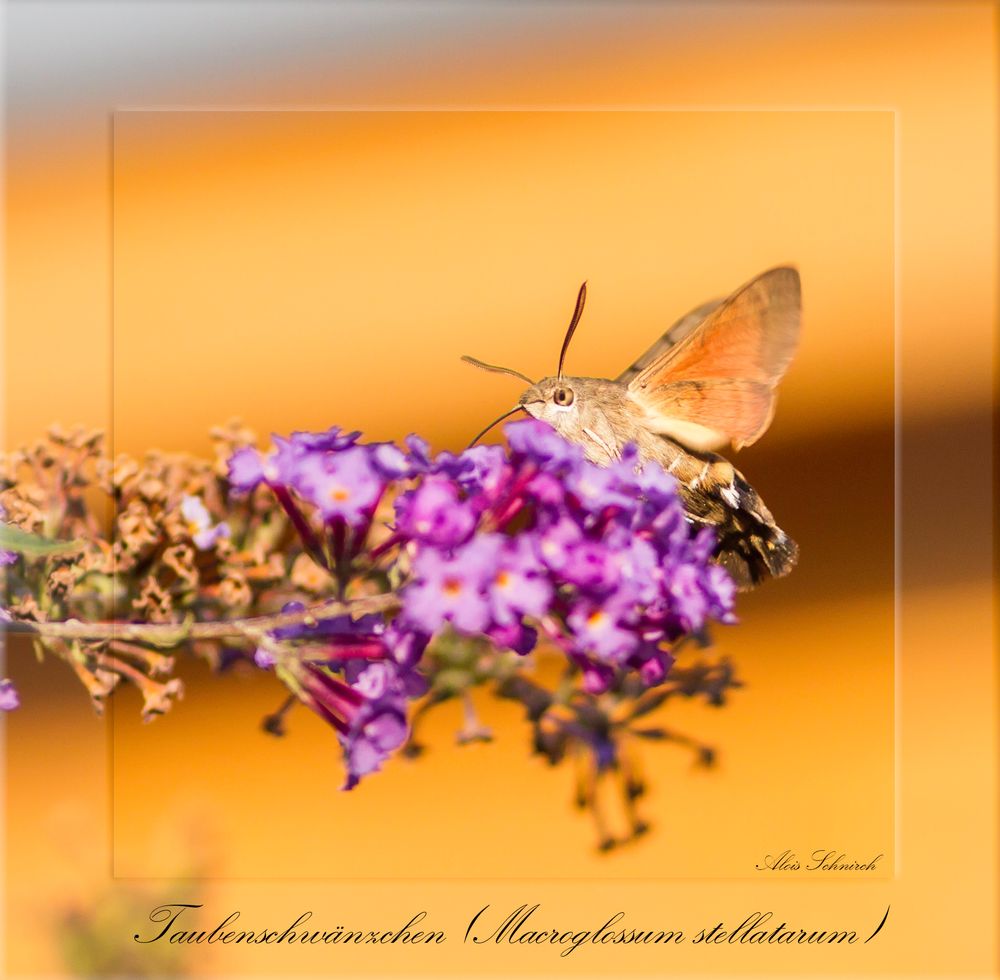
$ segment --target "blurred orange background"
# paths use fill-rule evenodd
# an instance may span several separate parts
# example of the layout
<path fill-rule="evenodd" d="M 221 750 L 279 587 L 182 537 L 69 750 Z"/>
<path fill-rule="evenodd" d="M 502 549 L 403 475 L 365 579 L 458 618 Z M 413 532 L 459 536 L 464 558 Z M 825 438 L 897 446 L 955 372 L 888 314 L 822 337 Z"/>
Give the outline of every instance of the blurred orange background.
<path fill-rule="evenodd" d="M 624 907 L 632 920 L 692 927 L 774 906 L 780 917 L 862 930 L 892 904 L 894 921 L 877 943 L 851 950 L 670 950 L 670 972 L 986 972 L 993 961 L 995 818 L 988 467 L 995 245 L 995 62 L 988 5 L 802 6 L 753 6 L 760 15 L 701 20 L 687 5 L 631 6 L 621 20 L 574 26 L 571 43 L 551 25 L 493 41 L 473 63 L 442 53 L 430 68 L 403 54 L 392 66 L 290 65 L 265 101 L 277 111 L 119 111 L 105 124 L 15 125 L 8 148 L 6 398 L 8 444 L 32 438 L 55 420 L 109 428 L 117 451 L 207 448 L 207 427 L 238 414 L 261 434 L 337 424 L 389 439 L 417 429 L 440 447 L 457 448 L 516 397 L 516 381 L 479 374 L 457 360 L 465 352 L 539 376 L 551 372 L 578 283 L 589 278 L 589 304 L 569 358 L 573 374 L 616 374 L 678 315 L 773 265 L 794 261 L 803 276 L 804 335 L 767 438 L 735 460 L 803 551 L 799 570 L 740 603 L 741 626 L 716 635 L 748 684 L 721 712 L 685 703 L 663 720 L 720 748 L 720 768 L 700 773 L 681 751 L 652 745 L 646 753 L 653 834 L 617 854 L 597 855 L 589 823 L 570 809 L 571 776 L 527 757 L 527 733 L 514 707 L 479 700 L 499 739 L 490 746 L 454 747 L 457 712 L 442 711 L 425 736 L 432 750 L 416 764 L 398 761 L 350 795 L 340 795 L 334 738 L 313 718 L 293 717 L 288 740 L 266 739 L 256 724 L 281 698 L 266 678 L 186 670 L 189 698 L 149 728 L 127 694 L 102 726 L 66 673 L 13 647 L 7 659 L 26 706 L 7 721 L 7 963 L 11 974 L 59 971 L 54 912 L 76 898 L 93 907 L 137 886 L 205 904 L 209 926 L 237 907 L 248 921 L 282 921 L 309 907 L 323 923 L 371 926 L 424 907 L 454 938 L 427 958 L 356 951 L 197 949 L 187 966 L 205 974 L 337 972 L 662 972 L 663 951 L 597 948 L 563 961 L 545 949 L 468 949 L 457 941 L 475 910 L 541 901 L 554 920 L 577 924 Z M 886 859 L 873 879 L 762 882 L 753 867 L 768 852 L 829 847 Z M 894 592 L 894 384 L 900 401 L 901 593 Z M 226 103 L 260 107 L 263 91 L 252 80 L 226 91 Z M 300 111 L 349 103 L 436 111 Z M 463 104 L 506 111 L 443 111 L 461 91 Z M 958 840 L 975 847 L 975 859 L 952 861 Z M 951 907 L 936 906 L 941 891 L 962 895 Z"/>
<path fill-rule="evenodd" d="M 319 791 L 311 774 L 330 769 L 331 744 L 317 725 L 292 753 L 256 734 L 239 750 L 231 739 L 205 740 L 213 718 L 234 732 L 246 725 L 244 693 L 184 711 L 189 723 L 140 732 L 123 710 L 116 714 L 114 759 L 115 869 L 134 878 L 169 872 L 151 834 L 157 812 L 177 798 L 196 798 L 215 811 L 226 840 L 226 870 L 238 876 L 653 877 L 750 876 L 770 841 L 817 837 L 854 853 L 885 853 L 881 873 L 892 871 L 892 447 L 889 427 L 849 455 L 850 483 L 809 457 L 840 432 L 892 416 L 893 118 L 890 113 L 485 112 L 119 113 L 114 132 L 114 438 L 116 449 L 205 447 L 210 424 L 235 412 L 258 430 L 324 429 L 332 422 L 398 441 L 413 429 L 454 450 L 514 401 L 519 383 L 482 375 L 458 361 L 462 351 L 550 375 L 578 281 L 589 277 L 590 303 L 568 369 L 584 375 L 615 375 L 684 311 L 792 255 L 805 281 L 808 326 L 769 444 L 788 446 L 760 460 L 760 489 L 800 541 L 805 557 L 794 578 L 745 601 L 745 625 L 717 638 L 746 672 L 752 689 L 720 717 L 695 710 L 686 726 L 722 748 L 725 777 L 692 780 L 689 756 L 653 750 L 646 763 L 659 775 L 658 834 L 629 852 L 607 860 L 587 846 L 585 820 L 576 847 L 566 847 L 568 781 L 527 762 L 518 710 L 498 711 L 501 746 L 432 766 L 416 765 L 344 799 L 331 777 Z M 299 826 L 302 812 L 331 813 L 343 833 L 396 845 L 323 850 Z M 415 854 L 396 827 L 400 798 L 424 845 Z M 476 818 L 438 803 L 457 791 L 481 802 Z M 253 774 L 220 785 L 216 774 L 243 757 Z M 847 703 L 853 719 L 850 743 L 830 738 Z M 169 776 L 170 794 L 145 792 L 149 769 Z M 738 828 L 730 817 L 737 800 L 746 810 Z M 533 800 L 530 822 L 518 813 L 523 798 Z M 748 473 L 757 480 L 756 453 L 747 453 Z M 512 847 L 483 847 L 504 836 Z M 254 697 L 257 717 L 270 709 Z"/>

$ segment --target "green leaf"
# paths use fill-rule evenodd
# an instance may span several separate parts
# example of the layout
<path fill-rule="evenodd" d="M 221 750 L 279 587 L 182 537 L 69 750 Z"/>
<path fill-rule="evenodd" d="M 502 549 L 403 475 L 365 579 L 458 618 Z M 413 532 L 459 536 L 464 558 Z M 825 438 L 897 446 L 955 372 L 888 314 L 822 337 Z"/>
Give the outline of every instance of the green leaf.
<path fill-rule="evenodd" d="M 78 541 L 57 541 L 45 538 L 8 524 L 0 524 L 0 549 L 14 552 L 31 557 L 41 557 L 50 555 L 68 553 L 81 550 L 84 542 Z"/>

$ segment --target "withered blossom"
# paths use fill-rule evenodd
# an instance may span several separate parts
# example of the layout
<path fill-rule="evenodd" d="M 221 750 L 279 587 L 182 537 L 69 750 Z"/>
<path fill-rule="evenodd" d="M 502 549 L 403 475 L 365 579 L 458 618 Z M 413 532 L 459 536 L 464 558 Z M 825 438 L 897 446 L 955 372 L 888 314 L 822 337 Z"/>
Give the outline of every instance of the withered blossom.
<path fill-rule="evenodd" d="M 143 580 L 143 584 L 138 596 L 133 599 L 131 605 L 135 614 L 152 623 L 165 623 L 171 621 L 174 609 L 171 595 L 157 580 L 153 575 L 147 575 Z"/>
<path fill-rule="evenodd" d="M 186 586 L 193 587 L 197 585 L 199 580 L 199 573 L 195 563 L 195 551 L 191 546 L 185 543 L 180 543 L 164 549 L 162 556 L 163 564 L 172 570 Z"/>

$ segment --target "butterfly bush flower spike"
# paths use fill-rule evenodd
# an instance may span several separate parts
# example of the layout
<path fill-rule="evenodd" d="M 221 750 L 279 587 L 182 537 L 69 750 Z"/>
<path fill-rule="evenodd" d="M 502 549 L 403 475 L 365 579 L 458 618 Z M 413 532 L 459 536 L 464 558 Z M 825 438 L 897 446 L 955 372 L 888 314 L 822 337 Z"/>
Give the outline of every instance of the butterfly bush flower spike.
<path fill-rule="evenodd" d="M 564 340 L 556 376 L 538 381 L 502 368 L 531 385 L 501 422 L 521 409 L 532 418 L 505 425 L 506 443 L 438 453 L 416 434 L 402 444 L 367 442 L 357 430 L 295 431 L 258 450 L 252 432 L 235 423 L 212 430 L 216 460 L 150 452 L 143 460 L 107 456 L 100 433 L 59 430 L 0 459 L 0 578 L 5 586 L 0 621 L 5 630 L 32 634 L 37 651 L 72 668 L 98 711 L 121 685 L 139 689 L 146 720 L 167 711 L 182 690 L 171 651 L 186 650 L 220 670 L 251 662 L 287 688 L 281 708 L 263 721 L 266 732 L 283 735 L 285 714 L 301 703 L 333 730 L 343 756 L 345 789 L 355 787 L 396 753 L 418 754 L 415 726 L 436 705 L 461 698 L 465 722 L 459 739 L 481 738 L 472 694 L 484 685 L 521 705 L 532 728 L 532 748 L 552 763 L 582 759 L 592 778 L 576 797 L 601 822 L 595 779 L 614 771 L 635 836 L 643 826 L 633 812 L 644 781 L 631 756 L 642 738 L 691 746 L 709 763 L 713 752 L 651 718 L 669 698 L 701 696 L 718 705 L 738 682 L 728 661 L 676 655 L 688 637 L 704 641 L 709 623 L 732 623 L 735 592 L 794 568 L 798 552 L 748 482 L 727 460 L 688 450 L 669 434 L 675 421 L 697 423 L 720 444 L 749 445 L 767 428 L 775 390 L 794 353 L 799 331 L 800 291 L 796 270 L 783 266 L 751 280 L 681 332 L 671 331 L 616 381 L 564 375 L 564 357 L 584 308 L 584 285 Z M 539 646 L 564 663 L 552 688 L 536 681 L 531 654 Z M 7 679 L 0 681 L 0 711 L 18 707 L 19 694 Z M 108 530 L 89 501 L 100 491 L 113 514 Z M 730 391 L 749 392 L 750 413 L 731 406 Z"/>
<path fill-rule="evenodd" d="M 713 620 L 732 622 L 733 584 L 724 571 L 710 561 L 714 543 L 711 531 L 694 531 L 685 519 L 673 479 L 655 464 L 640 465 L 632 449 L 610 468 L 597 467 L 543 421 L 528 420 L 507 425 L 508 450 L 488 445 L 434 456 L 425 441 L 411 435 L 404 450 L 387 443 L 366 444 L 353 432 L 295 433 L 288 439 L 275 438 L 268 454 L 241 448 L 229 460 L 232 485 L 246 493 L 265 483 L 278 497 L 311 554 L 332 557 L 342 592 L 349 594 L 372 566 L 399 583 L 400 611 L 353 619 L 343 616 L 273 631 L 253 656 L 259 668 L 274 669 L 296 697 L 335 729 L 343 750 L 349 789 L 407 742 L 413 700 L 427 691 L 425 652 L 432 640 L 449 630 L 462 636 L 486 638 L 498 648 L 528 654 L 542 636 L 580 670 L 584 691 L 597 695 L 627 675 L 646 688 L 663 683 L 672 667 L 672 642 Z M 391 501 L 389 543 L 366 555 L 363 544 L 383 500 Z M 204 533 L 212 529 L 194 497 L 184 513 Z"/>

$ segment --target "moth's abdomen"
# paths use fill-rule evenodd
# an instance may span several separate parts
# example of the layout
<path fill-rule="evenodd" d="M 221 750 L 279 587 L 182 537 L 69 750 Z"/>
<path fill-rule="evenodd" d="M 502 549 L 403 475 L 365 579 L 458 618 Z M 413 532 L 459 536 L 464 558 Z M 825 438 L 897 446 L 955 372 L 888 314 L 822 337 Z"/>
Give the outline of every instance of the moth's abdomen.
<path fill-rule="evenodd" d="M 722 520 L 715 525 L 719 540 L 715 558 L 730 574 L 739 589 L 744 590 L 754 587 L 770 577 L 780 577 L 792 570 L 798 560 L 798 546 L 776 523 L 761 498 L 739 473 L 735 472 L 734 486 L 738 505 L 727 510 Z"/>
<path fill-rule="evenodd" d="M 712 521 L 720 540 L 715 553 L 717 561 L 732 577 L 738 589 L 750 589 L 769 578 L 779 578 L 792 570 L 799 558 L 799 547 L 777 524 L 758 493 L 743 477 L 741 473 L 723 460 L 725 467 L 732 471 L 732 478 L 727 485 L 712 483 L 705 487 L 704 496 L 717 498 L 718 505 L 710 508 Z"/>
<path fill-rule="evenodd" d="M 687 451 L 671 440 L 664 438 L 654 452 L 647 452 L 677 479 L 679 493 L 691 521 L 714 528 L 718 538 L 716 560 L 729 572 L 738 588 L 744 590 L 754 587 L 768 578 L 784 576 L 796 565 L 799 547 L 776 524 L 772 515 L 757 492 L 727 460 L 714 454 Z"/>

